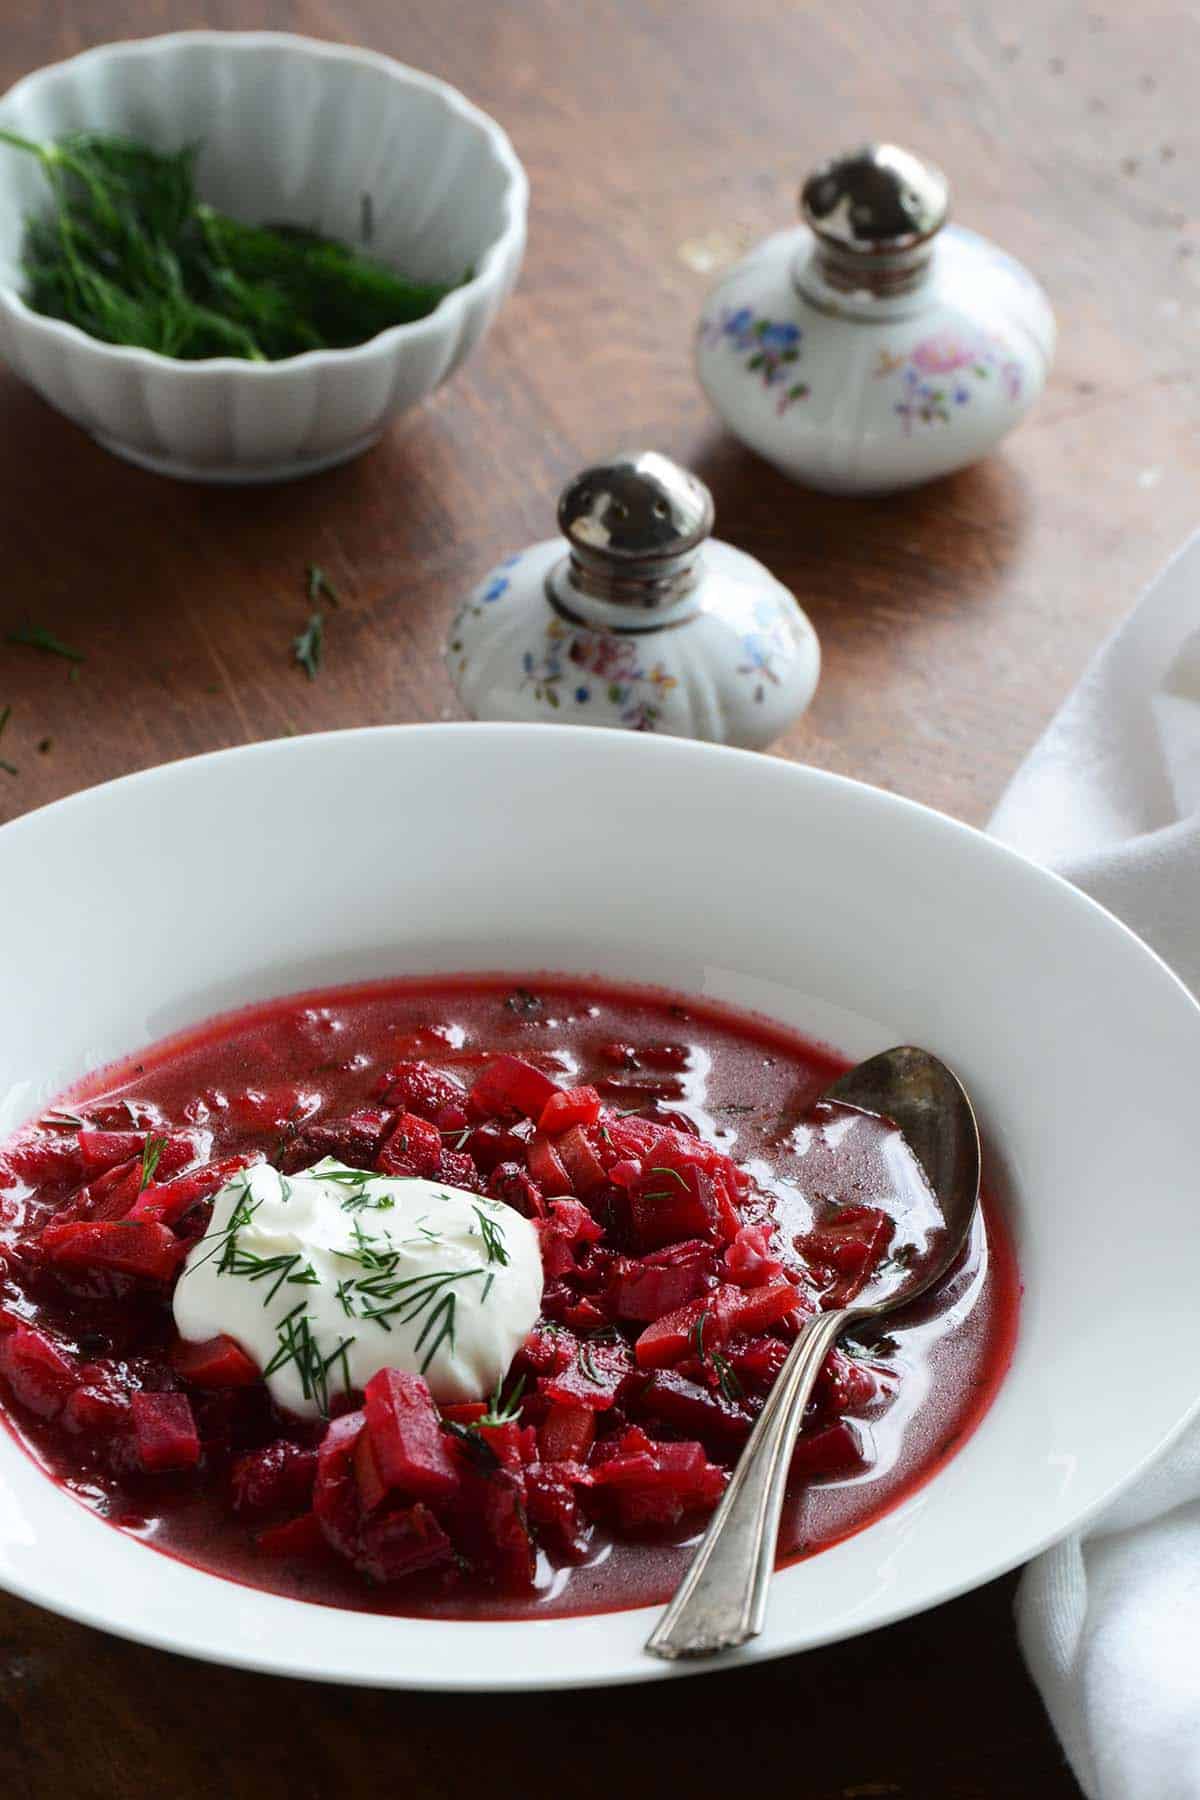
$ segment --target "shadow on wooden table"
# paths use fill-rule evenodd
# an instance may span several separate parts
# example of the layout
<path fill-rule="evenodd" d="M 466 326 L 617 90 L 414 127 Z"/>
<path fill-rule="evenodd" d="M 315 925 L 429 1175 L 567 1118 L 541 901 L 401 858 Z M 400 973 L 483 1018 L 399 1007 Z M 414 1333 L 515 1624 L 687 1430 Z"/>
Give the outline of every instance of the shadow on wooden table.
<path fill-rule="evenodd" d="M 1017 1652 L 1011 1621 L 1011 1579 L 870 1637 L 739 1673 L 632 1688 L 537 1696 L 412 1695 L 303 1684 L 192 1663 L 106 1637 L 9 1600 L 0 1607 L 0 1687 L 6 1727 L 0 1740 L 0 1778 L 21 1800 L 57 1800 L 68 1791 L 92 1800 L 168 1794 L 172 1800 L 318 1800 L 379 1792 L 419 1800 L 481 1795 L 609 1800 L 645 1794 L 719 1800 L 753 1790 L 799 1800 L 1077 1800 L 1078 1792 L 1032 1694 Z M 570 1747 L 570 1765 L 546 1766 L 545 1742 Z"/>
<path fill-rule="evenodd" d="M 1000 453 L 960 472 L 907 492 L 877 497 L 833 497 L 798 486 L 726 434 L 714 433 L 703 439 L 687 460 L 714 493 L 718 534 L 764 561 L 816 617 L 833 608 L 844 623 L 918 587 L 933 601 L 940 597 L 982 606 L 998 588 L 1021 543 L 1028 520 L 1030 498 L 1016 464 Z M 909 605 L 910 616 L 918 618 L 921 608 Z"/>

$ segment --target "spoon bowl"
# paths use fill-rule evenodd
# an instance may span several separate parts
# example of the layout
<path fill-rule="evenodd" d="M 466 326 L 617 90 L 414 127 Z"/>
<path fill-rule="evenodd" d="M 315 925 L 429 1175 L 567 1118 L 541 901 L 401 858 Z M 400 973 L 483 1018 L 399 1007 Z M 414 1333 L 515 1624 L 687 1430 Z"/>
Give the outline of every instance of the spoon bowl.
<path fill-rule="evenodd" d="M 646 1644 L 647 1652 L 668 1659 L 709 1656 L 745 1643 L 762 1631 L 792 1450 L 816 1378 L 840 1335 L 853 1324 L 886 1316 L 926 1292 L 949 1272 L 965 1243 L 978 1209 L 981 1163 L 977 1122 L 967 1093 L 953 1072 L 928 1050 L 900 1045 L 857 1065 L 825 1090 L 821 1100 L 878 1117 L 897 1126 L 927 1183 L 942 1224 L 924 1255 L 910 1267 L 890 1270 L 846 1307 L 816 1313 L 797 1337 L 750 1436 L 720 1504 L 675 1595 Z"/>

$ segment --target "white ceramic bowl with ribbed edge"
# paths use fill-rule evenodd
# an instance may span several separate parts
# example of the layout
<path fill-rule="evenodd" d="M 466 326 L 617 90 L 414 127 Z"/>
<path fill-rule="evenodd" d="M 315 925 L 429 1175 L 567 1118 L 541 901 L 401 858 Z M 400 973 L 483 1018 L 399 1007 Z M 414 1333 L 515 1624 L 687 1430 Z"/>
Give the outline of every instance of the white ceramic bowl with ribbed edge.
<path fill-rule="evenodd" d="M 48 203 L 44 176 L 32 157 L 0 147 L 0 355 L 43 396 L 116 454 L 173 477 L 220 482 L 272 481 L 303 475 L 347 460 L 377 441 L 389 420 L 420 402 L 454 371 L 483 336 L 517 279 L 525 243 L 528 181 L 507 136 L 490 118 L 445 83 L 377 53 L 283 34 L 205 31 L 109 44 L 28 75 L 0 98 L 0 124 L 37 140 L 82 127 L 123 133 L 165 148 L 199 141 L 198 187 L 206 201 L 242 219 L 299 223 L 363 246 L 364 215 L 371 220 L 371 253 L 419 280 L 450 281 L 473 272 L 423 320 L 390 328 L 364 344 L 261 364 L 224 357 L 194 363 L 100 342 L 71 325 L 34 313 L 22 300 L 21 248 L 26 214 Z"/>

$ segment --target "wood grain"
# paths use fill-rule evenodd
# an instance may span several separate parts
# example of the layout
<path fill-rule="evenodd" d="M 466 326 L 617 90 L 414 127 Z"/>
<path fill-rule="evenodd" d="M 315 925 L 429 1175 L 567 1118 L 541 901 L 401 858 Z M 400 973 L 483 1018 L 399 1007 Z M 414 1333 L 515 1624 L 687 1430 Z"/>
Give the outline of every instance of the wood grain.
<path fill-rule="evenodd" d="M 1134 10 L 1054 0 L 847 0 L 820 9 L 774 0 L 588 0 L 399 5 L 383 0 L 142 0 L 135 29 L 271 26 L 366 44 L 447 76 L 507 124 L 534 183 L 530 247 L 524 282 L 486 347 L 451 386 L 356 465 L 269 492 L 207 490 L 168 483 L 111 459 L 9 377 L 0 375 L 0 474 L 6 554 L 0 633 L 32 621 L 86 652 L 80 674 L 32 650 L 0 648 L 0 702 L 13 708 L 2 749 L 20 773 L 0 776 L 0 819 L 134 768 L 287 731 L 457 716 L 438 650 L 457 597 L 497 557 L 550 530 L 556 489 L 581 462 L 641 440 L 693 464 L 715 490 L 720 533 L 765 560 L 810 609 L 826 654 L 820 695 L 780 753 L 865 778 L 980 822 L 1097 642 L 1194 523 L 1200 451 L 1194 424 L 1200 256 L 1195 208 L 1197 15 L 1153 0 Z M 752 1674 L 595 1698 L 463 1703 L 316 1689 L 186 1665 L 0 1601 L 0 1769 L 14 1795 L 319 1795 L 405 1788 L 422 1797 L 480 1789 L 722 1793 L 745 1784 L 748 1766 L 809 1800 L 975 1800 L 1076 1794 L 1015 1653 L 1007 1581 L 891 1631 Z M 869 135 L 891 135 L 933 155 L 953 174 L 957 214 L 1030 261 L 1052 293 L 1063 333 L 1057 368 L 1039 411 L 995 459 L 915 495 L 873 502 L 830 501 L 793 488 L 730 441 L 709 414 L 690 374 L 691 329 L 708 276 L 698 270 L 791 218 L 798 177 L 818 156 Z M 120 0 L 59 0 L 5 21 L 3 79 L 134 28 Z M 344 594 L 315 684 L 289 663 L 308 559 L 323 564 Z"/>

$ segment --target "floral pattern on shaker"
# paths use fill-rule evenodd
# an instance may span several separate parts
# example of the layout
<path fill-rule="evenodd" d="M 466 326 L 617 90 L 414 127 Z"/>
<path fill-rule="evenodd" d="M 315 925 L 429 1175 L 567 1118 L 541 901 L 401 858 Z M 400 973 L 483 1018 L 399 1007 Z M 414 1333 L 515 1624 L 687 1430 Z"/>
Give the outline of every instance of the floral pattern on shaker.
<path fill-rule="evenodd" d="M 962 337 L 945 330 L 921 340 L 910 350 L 895 354 L 882 349 L 875 371 L 876 378 L 886 378 L 902 371 L 902 393 L 893 408 L 902 421 L 905 434 L 910 435 L 917 424 L 949 423 L 956 408 L 969 404 L 978 384 L 999 380 L 1010 403 L 1019 400 L 1022 384 L 1022 366 L 999 337 Z"/>
<path fill-rule="evenodd" d="M 786 654 L 790 647 L 780 608 L 769 599 L 761 597 L 754 602 L 752 619 L 743 631 L 740 649 L 745 660 L 738 665 L 738 673 L 755 678 L 754 701 L 759 704 L 764 701 L 768 684 L 778 686 L 781 678 L 775 666 L 778 659 Z"/>
<path fill-rule="evenodd" d="M 503 560 L 461 607 L 454 620 L 448 650 L 459 657 L 458 667 L 461 673 L 468 666 L 461 634 L 466 619 L 483 617 L 486 607 L 501 599 L 510 589 L 512 580 L 511 572 L 521 560 L 521 552 Z"/>
<path fill-rule="evenodd" d="M 661 718 L 663 698 L 679 683 L 660 660 L 644 667 L 637 638 L 570 626 L 555 615 L 547 622 L 541 655 L 527 650 L 523 656 L 522 686 L 532 686 L 536 699 L 555 709 L 561 706 L 563 692 L 569 690 L 572 701 L 580 707 L 589 703 L 598 690 L 619 713 L 621 723 L 635 730 L 655 731 Z"/>
<path fill-rule="evenodd" d="M 809 397 L 810 389 L 806 382 L 793 379 L 796 364 L 801 360 L 803 332 L 800 327 L 789 321 L 774 321 L 756 315 L 751 307 L 723 308 L 719 318 L 702 318 L 699 329 L 700 341 L 710 348 L 725 344 L 745 359 L 744 368 L 760 377 L 765 388 L 776 392 L 776 411 L 781 414 L 796 402 Z"/>

